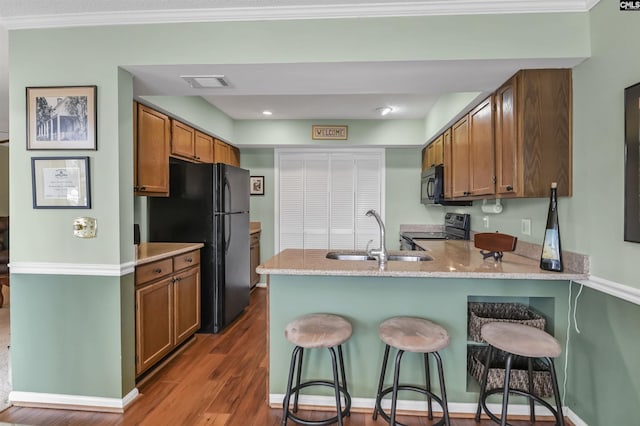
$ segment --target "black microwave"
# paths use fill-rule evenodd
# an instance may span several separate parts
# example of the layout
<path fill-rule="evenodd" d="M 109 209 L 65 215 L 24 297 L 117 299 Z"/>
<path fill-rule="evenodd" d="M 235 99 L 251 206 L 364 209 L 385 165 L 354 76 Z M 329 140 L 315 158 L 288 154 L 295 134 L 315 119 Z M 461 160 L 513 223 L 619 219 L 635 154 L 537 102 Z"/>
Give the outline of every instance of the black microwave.
<path fill-rule="evenodd" d="M 446 200 L 444 197 L 444 166 L 441 164 L 430 167 L 423 172 L 421 176 L 421 203 L 427 205 L 440 205 L 463 206 L 470 206 L 472 205 L 471 201 L 462 201 Z"/>

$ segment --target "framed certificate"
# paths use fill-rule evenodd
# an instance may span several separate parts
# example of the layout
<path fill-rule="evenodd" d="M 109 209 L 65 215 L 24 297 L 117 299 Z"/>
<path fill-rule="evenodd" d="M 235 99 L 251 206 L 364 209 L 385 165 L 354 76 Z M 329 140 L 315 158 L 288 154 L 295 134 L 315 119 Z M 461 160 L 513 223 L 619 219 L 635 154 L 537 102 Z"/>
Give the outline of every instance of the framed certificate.
<path fill-rule="evenodd" d="M 91 208 L 90 191 L 89 157 L 32 157 L 32 180 L 33 208 L 86 209 Z"/>

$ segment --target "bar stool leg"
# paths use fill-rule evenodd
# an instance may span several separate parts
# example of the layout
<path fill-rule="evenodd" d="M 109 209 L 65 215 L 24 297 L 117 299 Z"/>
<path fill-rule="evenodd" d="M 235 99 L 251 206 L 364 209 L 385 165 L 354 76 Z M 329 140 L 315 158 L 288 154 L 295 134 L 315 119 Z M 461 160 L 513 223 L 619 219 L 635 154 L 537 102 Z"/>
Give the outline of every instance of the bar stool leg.
<path fill-rule="evenodd" d="M 555 373 L 555 368 L 554 363 L 552 359 L 547 357 L 546 359 L 549 364 L 551 374 L 552 378 L 553 389 L 555 398 L 558 424 L 560 426 L 565 426 L 564 419 L 562 408 L 562 403 L 559 390 L 556 372 Z"/>
<path fill-rule="evenodd" d="M 401 359 L 404 353 L 404 350 L 398 350 L 395 361 L 394 378 L 392 396 L 392 401 L 390 421 L 390 426 L 395 426 L 396 422 L 395 420 L 396 416 L 396 411 L 398 392 L 400 371 L 400 367 Z"/>
<path fill-rule="evenodd" d="M 509 388 L 510 378 L 512 359 L 513 355 L 509 353 L 506 359 L 505 369 L 504 388 L 503 392 L 502 409 L 501 426 L 507 426 L 507 413 L 509 394 Z"/>
<path fill-rule="evenodd" d="M 430 375 L 429 360 L 429 353 L 425 353 L 424 356 L 425 372 L 426 378 L 425 382 L 426 386 L 426 390 L 430 393 L 431 391 Z M 430 395 L 427 397 L 428 413 L 428 419 L 433 421 L 432 400 Z"/>
<path fill-rule="evenodd" d="M 487 384 L 488 374 L 493 354 L 493 347 L 489 345 L 488 347 L 486 360 L 482 378 L 480 385 L 480 392 L 476 414 L 475 419 L 476 423 L 480 421 L 481 414 L 483 401 L 485 397 Z"/>
<path fill-rule="evenodd" d="M 432 352 L 436 360 L 438 371 L 440 388 L 441 390 L 441 396 L 443 413 L 444 421 L 446 426 L 450 426 L 450 423 L 448 409 L 448 405 L 446 393 L 446 389 L 444 379 L 444 374 L 441 357 L 437 352 Z"/>
<path fill-rule="evenodd" d="M 341 374 L 342 385 L 344 389 L 345 393 L 348 393 L 348 389 L 347 384 L 345 371 L 343 354 L 341 345 L 338 345 L 338 352 L 339 366 Z M 350 408 L 349 411 L 345 414 L 350 417 Z"/>
<path fill-rule="evenodd" d="M 373 415 L 373 419 L 377 421 L 377 416 L 380 409 L 381 412 L 381 393 L 383 388 L 386 372 L 386 368 L 390 349 L 390 345 L 386 345 L 384 354 L 378 388 L 377 392 L 375 405 Z"/>
<path fill-rule="evenodd" d="M 339 426 L 343 426 L 342 417 L 341 401 L 340 390 L 339 376 L 337 363 L 335 350 L 330 346 L 329 351 L 331 356 L 334 381 L 335 393 L 336 404 L 338 424 Z"/>
<path fill-rule="evenodd" d="M 304 348 L 300 347 L 298 365 L 296 378 L 296 382 L 295 386 L 297 390 L 296 390 L 294 398 L 294 406 L 293 411 L 295 414 L 298 410 L 299 387 L 301 380 L 301 372 L 303 361 L 304 352 Z"/>
<path fill-rule="evenodd" d="M 528 361 L 528 390 L 531 395 L 535 394 L 534 393 L 533 370 L 533 360 L 529 356 Z M 534 399 L 529 396 L 530 414 L 530 422 L 535 424 L 535 412 Z"/>
<path fill-rule="evenodd" d="M 290 370 L 287 384 L 287 388 L 283 403 L 283 411 L 282 426 L 286 426 L 288 417 L 290 399 L 293 380 L 294 372 L 296 369 L 296 364 L 297 360 L 302 348 L 297 345 L 293 350 L 291 359 Z"/>

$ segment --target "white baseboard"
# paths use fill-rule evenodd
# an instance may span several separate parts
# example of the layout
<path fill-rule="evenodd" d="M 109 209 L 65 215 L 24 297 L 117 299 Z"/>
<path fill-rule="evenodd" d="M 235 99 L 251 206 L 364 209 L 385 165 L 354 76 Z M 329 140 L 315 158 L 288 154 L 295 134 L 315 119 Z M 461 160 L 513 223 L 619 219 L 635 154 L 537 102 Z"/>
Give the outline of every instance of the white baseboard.
<path fill-rule="evenodd" d="M 300 395 L 299 400 L 299 405 L 322 407 L 335 407 L 335 399 L 331 396 Z M 426 401 L 398 400 L 397 409 L 407 412 L 415 411 L 416 413 L 424 413 L 427 409 Z M 456 403 L 449 402 L 448 407 L 450 415 L 462 414 L 467 415 L 476 413 L 477 403 Z M 373 410 L 375 403 L 375 399 L 371 398 L 352 398 L 352 408 Z M 508 415 L 516 415 L 529 416 L 529 406 L 522 404 L 509 404 L 508 411 Z M 575 426 L 590 426 L 567 407 L 563 407 L 563 414 L 573 422 Z M 281 407 L 284 396 L 283 394 L 269 394 L 269 406 L 277 406 Z M 536 415 L 541 416 L 552 416 L 551 412 L 545 407 L 536 404 Z M 501 409 L 501 404 L 488 404 L 488 408 L 494 413 L 500 413 Z M 383 401 L 383 409 L 390 410 L 390 401 L 387 399 Z M 441 412 L 439 405 L 434 403 L 434 415 Z"/>
<path fill-rule="evenodd" d="M 123 413 L 126 407 L 135 400 L 139 394 L 137 388 L 135 388 L 122 398 L 114 398 L 94 397 L 74 395 L 56 394 L 31 392 L 11 391 L 9 395 L 9 400 L 13 405 L 25 407 L 33 407 L 63 409 L 106 412 Z"/>

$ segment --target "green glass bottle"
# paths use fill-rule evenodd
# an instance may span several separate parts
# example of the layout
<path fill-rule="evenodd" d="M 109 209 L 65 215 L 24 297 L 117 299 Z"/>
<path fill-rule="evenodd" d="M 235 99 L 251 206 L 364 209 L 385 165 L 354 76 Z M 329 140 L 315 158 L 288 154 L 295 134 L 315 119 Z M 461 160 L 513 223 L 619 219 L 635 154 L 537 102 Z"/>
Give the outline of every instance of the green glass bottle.
<path fill-rule="evenodd" d="M 550 199 L 546 227 L 543 243 L 540 264 L 540 268 L 546 270 L 560 272 L 563 270 L 562 252 L 561 248 L 560 235 L 557 206 L 557 183 L 553 182 L 551 185 Z"/>

